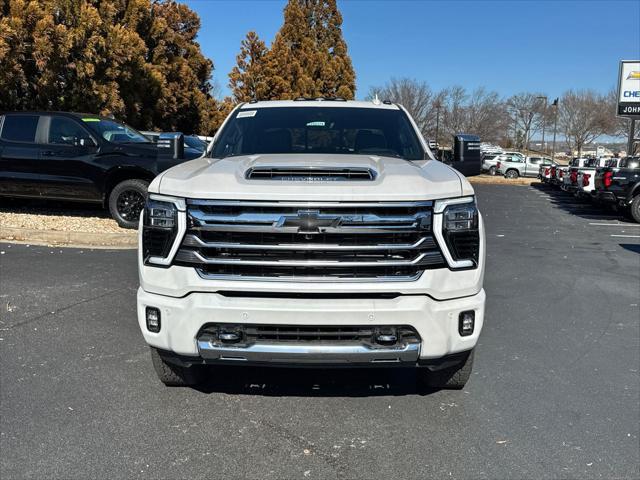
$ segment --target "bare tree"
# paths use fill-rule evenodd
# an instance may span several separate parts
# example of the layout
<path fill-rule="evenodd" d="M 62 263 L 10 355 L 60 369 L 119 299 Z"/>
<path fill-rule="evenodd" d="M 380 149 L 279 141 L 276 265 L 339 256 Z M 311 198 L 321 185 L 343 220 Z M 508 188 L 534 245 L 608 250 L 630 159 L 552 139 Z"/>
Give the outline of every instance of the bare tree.
<path fill-rule="evenodd" d="M 621 117 L 617 116 L 618 94 L 617 89 L 613 88 L 607 93 L 604 107 L 605 109 L 603 113 L 606 115 L 607 129 L 606 134 L 617 137 L 627 137 L 629 132 L 629 119 L 625 117 Z"/>
<path fill-rule="evenodd" d="M 380 100 L 388 100 L 404 106 L 413 118 L 421 131 L 426 138 L 434 138 L 433 133 L 435 129 L 436 119 L 435 105 L 437 101 L 437 97 L 432 91 L 426 82 L 421 82 L 417 80 L 408 78 L 392 78 L 382 86 L 372 87 L 367 95 L 367 99 L 372 99 L 377 95 Z"/>
<path fill-rule="evenodd" d="M 597 137 L 611 132 L 611 117 L 607 113 L 607 97 L 598 94 L 591 90 L 568 90 L 562 97 L 558 114 L 558 124 L 572 150 L 577 150 L 580 156 L 584 145 L 593 142 Z"/>
<path fill-rule="evenodd" d="M 470 133 L 478 135 L 484 141 L 496 141 L 503 137 L 508 125 L 508 119 L 505 104 L 496 92 L 488 91 L 482 86 L 469 94 L 462 86 L 455 86 L 443 92 L 445 109 L 443 123 L 444 131 L 450 136 L 459 133 Z"/>
<path fill-rule="evenodd" d="M 512 96 L 507 101 L 508 109 L 516 138 L 521 138 L 523 145 L 517 145 L 523 148 L 528 148 L 528 143 L 532 136 L 541 129 L 545 113 L 544 95 L 539 93 L 522 92 Z M 521 132 L 519 137 L 517 131 Z"/>

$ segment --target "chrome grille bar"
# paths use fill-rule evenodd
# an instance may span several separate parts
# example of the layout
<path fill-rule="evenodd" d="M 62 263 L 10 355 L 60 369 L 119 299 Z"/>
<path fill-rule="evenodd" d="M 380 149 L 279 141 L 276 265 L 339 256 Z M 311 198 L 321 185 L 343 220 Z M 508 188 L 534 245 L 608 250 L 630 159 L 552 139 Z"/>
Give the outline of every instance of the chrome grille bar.
<path fill-rule="evenodd" d="M 408 250 L 420 248 L 435 248 L 435 242 L 432 237 L 423 237 L 411 244 L 402 243 L 392 244 L 350 245 L 311 243 L 305 244 L 297 243 L 275 244 L 246 244 L 226 242 L 206 242 L 200 239 L 197 235 L 190 234 L 185 237 L 182 246 L 225 249 L 284 250 L 313 250 L 328 251 L 339 250 L 352 251 L 387 250 Z"/>
<path fill-rule="evenodd" d="M 446 267 L 441 251 L 432 235 L 432 202 L 280 202 L 187 200 L 187 232 L 174 260 L 178 265 L 195 267 L 204 278 L 312 281 L 363 281 L 367 279 L 412 281 L 419 277 L 424 269 Z"/>
<path fill-rule="evenodd" d="M 389 266 L 403 266 L 426 265 L 436 262 L 439 262 L 441 257 L 439 252 L 425 252 L 410 260 L 382 260 L 370 261 L 364 260 L 360 261 L 338 260 L 249 260 L 240 258 L 220 257 L 210 258 L 204 256 L 197 251 L 179 250 L 175 260 L 180 261 L 191 262 L 208 265 L 238 265 L 292 267 L 366 267 Z"/>

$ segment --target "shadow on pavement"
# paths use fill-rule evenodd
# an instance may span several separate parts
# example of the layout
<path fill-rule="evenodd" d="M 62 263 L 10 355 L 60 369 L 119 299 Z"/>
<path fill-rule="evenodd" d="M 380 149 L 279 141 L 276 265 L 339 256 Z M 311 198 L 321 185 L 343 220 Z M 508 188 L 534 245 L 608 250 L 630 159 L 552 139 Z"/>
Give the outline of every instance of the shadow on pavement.
<path fill-rule="evenodd" d="M 640 254 L 640 244 L 619 244 L 623 249 L 628 250 L 634 253 Z"/>
<path fill-rule="evenodd" d="M 197 387 L 198 391 L 205 393 L 219 393 L 267 396 L 335 397 L 401 396 L 406 395 L 426 395 L 436 391 L 423 386 L 417 381 L 416 368 L 296 368 L 258 367 L 206 366 L 205 382 Z"/>
<path fill-rule="evenodd" d="M 538 183 L 530 185 L 535 189 L 548 195 L 552 205 L 570 214 L 591 220 L 607 220 L 616 219 L 622 222 L 633 223 L 625 217 L 622 213 L 618 212 L 612 207 L 603 206 L 595 204 L 588 198 L 579 199 L 572 193 L 562 191 L 560 188 L 549 184 Z"/>

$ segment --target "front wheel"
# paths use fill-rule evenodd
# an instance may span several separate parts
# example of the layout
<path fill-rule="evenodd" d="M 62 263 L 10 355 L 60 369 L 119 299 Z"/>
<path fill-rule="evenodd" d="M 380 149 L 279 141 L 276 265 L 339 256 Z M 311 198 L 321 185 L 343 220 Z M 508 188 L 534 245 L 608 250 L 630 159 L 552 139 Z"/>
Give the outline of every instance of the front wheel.
<path fill-rule="evenodd" d="M 519 175 L 518 171 L 514 170 L 508 170 L 505 175 L 505 177 L 511 179 L 515 179 L 519 177 Z"/>
<path fill-rule="evenodd" d="M 165 360 L 158 349 L 151 347 L 151 356 L 153 365 L 159 380 L 167 386 L 194 386 L 198 384 L 202 381 L 202 372 L 200 366 L 181 366 Z"/>
<path fill-rule="evenodd" d="M 630 212 L 631 216 L 635 222 L 640 223 L 640 193 L 633 198 L 633 199 L 630 206 Z"/>
<path fill-rule="evenodd" d="M 109 208 L 111 215 L 120 227 L 132 229 L 137 228 L 140 215 L 144 207 L 146 199 L 148 186 L 148 182 L 138 179 L 131 179 L 120 182 L 114 187 L 109 196 Z"/>
<path fill-rule="evenodd" d="M 465 386 L 471 375 L 474 357 L 474 350 L 471 350 L 466 353 L 461 362 L 456 365 L 439 370 L 432 371 L 425 368 L 419 368 L 418 373 L 421 377 L 420 379 L 423 385 L 429 388 L 438 389 L 453 389 L 460 390 Z"/>

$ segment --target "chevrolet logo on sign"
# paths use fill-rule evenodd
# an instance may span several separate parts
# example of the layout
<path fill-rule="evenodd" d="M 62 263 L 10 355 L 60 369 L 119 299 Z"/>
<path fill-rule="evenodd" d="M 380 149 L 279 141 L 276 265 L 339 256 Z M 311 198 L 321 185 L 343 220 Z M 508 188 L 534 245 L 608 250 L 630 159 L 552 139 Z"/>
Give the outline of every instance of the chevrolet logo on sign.
<path fill-rule="evenodd" d="M 623 116 L 640 118 L 640 61 L 622 61 L 620 65 L 618 91 L 618 101 L 617 112 L 619 116 Z"/>

